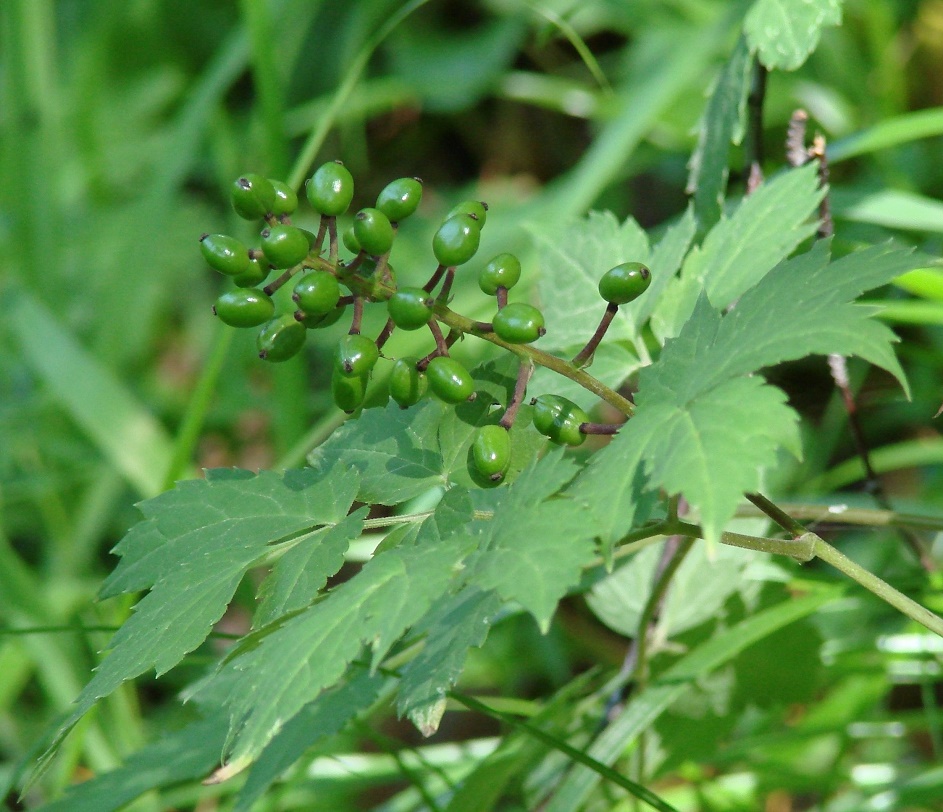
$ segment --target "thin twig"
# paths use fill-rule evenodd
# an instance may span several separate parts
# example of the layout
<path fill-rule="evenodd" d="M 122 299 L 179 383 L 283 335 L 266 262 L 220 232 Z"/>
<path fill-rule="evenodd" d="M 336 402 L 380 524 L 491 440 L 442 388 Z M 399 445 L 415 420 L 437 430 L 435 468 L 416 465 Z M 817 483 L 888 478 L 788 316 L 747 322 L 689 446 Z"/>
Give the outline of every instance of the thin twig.
<path fill-rule="evenodd" d="M 576 367 L 583 367 L 592 356 L 602 339 L 605 335 L 615 316 L 618 311 L 618 304 L 609 302 L 599 323 L 593 335 L 584 347 L 574 357 L 571 362 Z"/>
<path fill-rule="evenodd" d="M 518 372 L 512 397 L 499 423 L 504 428 L 509 430 L 513 424 L 519 409 L 526 395 L 526 388 L 534 369 L 534 363 L 528 359 L 523 359 L 519 367 Z"/>

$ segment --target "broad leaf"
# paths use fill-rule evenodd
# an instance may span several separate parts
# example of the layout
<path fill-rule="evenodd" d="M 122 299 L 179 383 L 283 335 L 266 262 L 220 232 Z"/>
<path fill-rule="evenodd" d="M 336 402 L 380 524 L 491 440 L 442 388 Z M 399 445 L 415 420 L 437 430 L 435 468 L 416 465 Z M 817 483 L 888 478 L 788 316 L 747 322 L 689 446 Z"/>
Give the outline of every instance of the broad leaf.
<path fill-rule="evenodd" d="M 740 144 L 744 133 L 746 102 L 750 87 L 753 61 L 745 39 L 741 38 L 717 79 L 698 129 L 698 142 L 689 164 L 687 192 L 694 195 L 694 208 L 702 230 L 706 231 L 719 220 L 728 176 L 728 160 L 730 144 Z"/>
<path fill-rule="evenodd" d="M 358 500 L 370 504 L 394 505 L 420 495 L 437 486 L 447 487 L 453 484 L 468 486 L 472 484 L 467 472 L 468 451 L 478 426 L 497 421 L 500 411 L 495 404 L 506 405 L 511 399 L 519 362 L 511 353 L 471 370 L 476 382 L 477 399 L 453 407 L 431 397 L 405 411 L 391 401 L 385 408 L 365 409 L 357 420 L 348 421 L 310 455 L 309 462 L 315 469 L 325 472 L 337 466 L 342 470 L 355 469 L 362 477 Z M 527 420 L 514 428 L 514 456 L 506 479 L 510 481 L 532 460 L 541 444 L 534 433 L 527 430 Z"/>
<path fill-rule="evenodd" d="M 534 233 L 538 249 L 540 272 L 538 289 L 548 333 L 540 340 L 539 347 L 551 353 L 581 347 L 594 332 L 605 308 L 596 290 L 599 280 L 605 272 L 615 265 L 628 261 L 648 262 L 650 257 L 649 241 L 641 227 L 631 218 L 621 224 L 611 212 L 592 212 L 584 219 L 571 221 L 568 225 L 535 229 Z M 635 303 L 621 309 L 608 332 L 609 339 L 631 340 L 637 335 L 637 325 L 632 316 Z"/>
<path fill-rule="evenodd" d="M 757 51 L 763 64 L 770 69 L 794 70 L 802 65 L 817 45 L 823 28 L 840 24 L 842 17 L 842 0 L 756 0 L 744 20 L 744 30 L 752 50 Z"/>
<path fill-rule="evenodd" d="M 569 588 L 578 583 L 581 570 L 594 556 L 593 538 L 597 532 L 587 520 L 583 506 L 576 500 L 555 496 L 576 472 L 575 464 L 554 452 L 523 473 L 498 504 L 494 517 L 484 528 L 486 538 L 482 550 L 468 562 L 470 582 L 499 594 L 506 600 L 518 602 L 535 617 L 542 630 L 546 631 L 557 604 Z"/>
<path fill-rule="evenodd" d="M 231 775 L 255 760 L 282 727 L 325 689 L 335 684 L 366 644 L 375 668 L 394 642 L 429 609 L 430 605 L 448 589 L 456 568 L 468 552 L 469 540 L 459 535 L 436 545 L 402 545 L 376 554 L 357 575 L 330 592 L 326 598 L 286 621 L 269 634 L 263 636 L 254 647 L 231 660 L 220 673 L 220 678 L 231 681 L 229 706 L 233 727 L 228 748 L 226 771 Z"/>
<path fill-rule="evenodd" d="M 485 592 L 475 587 L 470 587 L 439 600 L 415 632 L 427 634 L 422 651 L 403 670 L 397 706 L 400 714 L 408 716 L 425 736 L 432 735 L 437 729 L 445 708 L 447 691 L 455 684 L 461 672 L 469 649 L 480 646 L 487 636 L 491 619 L 501 607 L 501 600 L 493 593 Z"/>
<path fill-rule="evenodd" d="M 264 796 L 273 783 L 302 756 L 316 742 L 341 730 L 355 715 L 375 702 L 386 679 L 382 675 L 361 671 L 346 682 L 320 696 L 316 702 L 304 707 L 295 717 L 291 719 L 269 744 L 249 770 L 245 783 L 237 796 L 234 812 L 249 812 L 257 801 Z"/>
<path fill-rule="evenodd" d="M 711 304 L 718 309 L 726 308 L 790 254 L 802 241 L 815 233 L 817 223 L 812 218 L 824 193 L 819 187 L 816 166 L 811 165 L 789 171 L 765 183 L 753 194 L 743 199 L 731 215 L 722 219 L 708 234 L 701 246 L 691 251 L 684 264 L 680 278 L 665 292 L 653 315 L 653 329 L 662 340 L 676 336 L 687 320 L 702 289 L 706 289 Z"/>
<path fill-rule="evenodd" d="M 756 557 L 754 552 L 719 544 L 712 549 L 703 543 L 697 543 L 690 550 L 671 581 L 671 586 L 659 615 L 659 624 L 665 636 L 672 637 L 716 617 L 729 595 L 737 591 L 742 582 L 744 567 Z M 586 597 L 588 605 L 599 619 L 613 630 L 628 637 L 637 637 L 643 610 L 650 596 L 662 550 L 661 544 L 642 549 L 607 577 L 596 583 Z"/>
<path fill-rule="evenodd" d="M 344 520 L 356 493 L 357 477 L 352 475 L 323 478 L 310 469 L 279 474 L 264 472 L 256 476 L 246 472 L 209 472 L 206 480 L 180 483 L 176 489 L 139 505 L 145 519 L 143 554 L 133 546 L 134 532 L 116 548 L 129 556 L 129 575 L 120 564 L 106 586 L 106 594 L 115 594 L 132 584 L 139 588 L 150 585 L 152 590 L 136 605 L 134 612 L 112 639 L 109 653 L 77 700 L 75 711 L 60 733 L 60 737 L 100 698 L 112 693 L 121 683 L 155 667 L 158 674 L 166 672 L 206 639 L 214 623 L 221 618 L 246 570 L 266 554 L 271 545 Z"/>
<path fill-rule="evenodd" d="M 911 254 L 888 245 L 871 248 L 828 263 L 828 244 L 820 241 L 810 252 L 782 264 L 741 297 L 735 308 L 725 316 L 712 308 L 703 295 L 678 338 L 668 343 L 659 361 L 640 372 L 636 414 L 605 449 L 596 454 L 570 491 L 589 504 L 607 543 L 634 526 L 636 509 L 646 490 L 664 488 L 670 493 L 681 493 L 699 510 L 706 536 L 717 537 L 744 492 L 759 486 L 759 468 L 775 463 L 778 447 L 799 453 L 794 414 L 785 404 L 785 395 L 751 374 L 764 367 L 813 354 L 858 355 L 889 370 L 905 383 L 891 348 L 894 336 L 886 326 L 867 318 L 871 310 L 853 303 L 853 298 L 866 289 L 884 284 L 920 263 Z"/>

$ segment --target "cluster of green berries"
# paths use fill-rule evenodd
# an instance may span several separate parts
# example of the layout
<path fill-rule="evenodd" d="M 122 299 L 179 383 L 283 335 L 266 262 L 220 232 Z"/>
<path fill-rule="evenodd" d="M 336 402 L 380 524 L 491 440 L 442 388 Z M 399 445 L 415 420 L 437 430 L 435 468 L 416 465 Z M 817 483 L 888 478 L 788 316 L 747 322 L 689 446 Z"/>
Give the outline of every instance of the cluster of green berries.
<path fill-rule="evenodd" d="M 408 331 L 428 328 L 435 339 L 435 349 L 425 357 L 395 359 L 389 378 L 389 394 L 402 409 L 414 405 L 429 392 L 450 405 L 475 399 L 475 380 L 462 364 L 450 356 L 435 315 L 445 312 L 457 267 L 467 263 L 477 254 L 489 207 L 481 201 L 464 201 L 448 212 L 432 238 L 432 252 L 438 265 L 424 286 L 398 286 L 389 257 L 401 222 L 415 213 L 422 199 L 422 181 L 416 177 L 395 179 L 380 192 L 374 206 L 358 210 L 341 235 L 336 218 L 345 216 L 354 198 L 354 178 L 339 160 L 321 165 L 305 185 L 306 198 L 320 219 L 317 234 L 292 224 L 291 218 L 298 208 L 299 198 L 287 184 L 250 173 L 236 179 L 230 191 L 233 208 L 244 219 L 263 222 L 257 247 L 249 247 L 232 236 L 205 233 L 200 239 L 201 253 L 210 266 L 233 280 L 235 287 L 219 295 L 213 309 L 222 322 L 234 327 L 256 328 L 259 358 L 272 362 L 286 361 L 302 349 L 308 332 L 335 324 L 350 307 L 353 313 L 349 332 L 338 341 L 332 360 L 331 390 L 336 405 L 349 414 L 360 408 L 385 343 L 395 328 Z M 480 329 L 508 344 L 530 344 L 546 333 L 541 310 L 525 302 L 508 303 L 508 293 L 521 278 L 521 264 L 513 254 L 501 253 L 486 263 L 477 276 L 480 289 L 497 300 L 496 315 Z M 511 457 L 509 430 L 519 403 L 509 404 L 502 423 L 480 427 L 468 454 L 473 475 L 483 484 L 498 484 L 508 471 Z M 584 441 L 588 415 L 575 404 L 559 396 L 546 395 L 532 401 L 535 427 L 557 444 L 578 445 Z M 598 285 L 611 310 L 643 294 L 651 278 L 647 268 L 638 263 L 625 263 L 607 272 Z M 366 302 L 385 302 L 388 323 L 376 340 L 361 334 L 363 309 Z M 292 281 L 289 309 L 279 308 L 276 292 Z M 339 257 L 340 242 L 355 256 L 345 261 Z"/>

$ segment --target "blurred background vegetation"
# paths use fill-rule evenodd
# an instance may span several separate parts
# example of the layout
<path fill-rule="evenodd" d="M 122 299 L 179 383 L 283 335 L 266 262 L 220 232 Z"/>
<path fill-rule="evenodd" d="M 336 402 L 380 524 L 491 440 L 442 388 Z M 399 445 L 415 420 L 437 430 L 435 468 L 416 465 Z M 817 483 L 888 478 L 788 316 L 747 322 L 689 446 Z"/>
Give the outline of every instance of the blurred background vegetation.
<path fill-rule="evenodd" d="M 224 282 L 203 265 L 196 243 L 205 230 L 251 237 L 228 205 L 227 186 L 244 170 L 300 182 L 320 161 L 342 158 L 359 182 L 355 205 L 368 205 L 389 179 L 412 174 L 425 179 L 424 222 L 405 227 L 394 257 L 400 278 L 420 282 L 434 265 L 428 245 L 437 217 L 462 196 L 486 200 L 493 206 L 481 256 L 493 249 L 520 251 L 532 278 L 537 270 L 525 227 L 607 208 L 656 228 L 684 211 L 688 160 L 709 85 L 733 47 L 746 3 L 723 0 L 432 0 L 426 2 L 281 0 L 5 0 L 0 6 L 0 787 L 80 690 L 128 602 L 94 603 L 97 586 L 114 561 L 107 552 L 136 519 L 133 504 L 208 466 L 293 467 L 341 421 L 326 387 L 331 334 L 309 344 L 306 354 L 278 367 L 259 363 L 248 338 L 215 323 L 209 308 Z M 801 70 L 769 77 L 764 135 L 769 173 L 780 167 L 786 122 L 802 106 L 830 143 L 839 250 L 892 236 L 939 256 L 943 231 L 943 0 L 847 0 L 843 26 L 825 31 L 821 45 Z M 938 713 L 940 652 L 879 650 L 874 637 L 897 618 L 868 602 L 863 628 L 830 628 L 831 657 L 847 664 L 832 681 L 858 679 L 835 699 L 827 722 L 841 735 L 819 754 L 826 764 L 862 767 L 836 810 L 857 808 L 889 779 L 867 765 L 910 761 L 922 772 L 943 757 L 943 723 Z M 943 445 L 933 415 L 943 398 L 943 282 L 929 272 L 884 293 L 915 395 L 909 403 L 886 380 L 853 366 L 869 440 L 893 498 L 931 510 L 943 506 Z M 574 603 L 546 639 L 516 619 L 500 626 L 470 664 L 466 685 L 521 698 L 559 688 L 589 664 L 619 664 L 625 644 Z M 93 772 L 105 771 L 184 714 L 174 696 L 212 652 L 206 651 L 168 679 L 119 691 L 83 724 L 29 799 L 35 804 Z M 808 419 L 808 460 L 781 489 L 819 493 L 856 486 L 861 469 L 823 363 L 792 365 L 778 375 Z M 780 798 L 769 810 L 805 809 L 802 775 L 814 772 L 804 738 L 772 740 L 766 762 L 744 747 L 699 768 L 699 782 L 735 769 L 754 776 L 746 801 L 700 808 L 758 809 L 756 798 Z M 306 781 L 266 801 L 262 809 L 333 809 L 370 805 L 399 787 L 397 768 L 377 756 L 371 780 L 345 775 Z M 139 808 L 225 808 L 227 789 L 203 790 L 194 784 Z M 886 568 L 900 548 L 874 533 L 859 537 L 865 559 Z M 444 726 L 437 742 L 495 732 L 467 716 Z M 457 309 L 474 316 L 482 297 L 460 282 Z M 351 734 L 335 745 L 339 751 L 387 747 Z M 389 722 L 385 731 L 415 745 L 415 735 Z M 741 188 L 741 158 L 733 155 L 731 184 Z M 408 336 L 390 349 L 402 354 L 417 340 Z M 388 788 L 378 795 L 363 794 L 373 780 Z M 872 724 L 859 736 L 848 724 Z"/>

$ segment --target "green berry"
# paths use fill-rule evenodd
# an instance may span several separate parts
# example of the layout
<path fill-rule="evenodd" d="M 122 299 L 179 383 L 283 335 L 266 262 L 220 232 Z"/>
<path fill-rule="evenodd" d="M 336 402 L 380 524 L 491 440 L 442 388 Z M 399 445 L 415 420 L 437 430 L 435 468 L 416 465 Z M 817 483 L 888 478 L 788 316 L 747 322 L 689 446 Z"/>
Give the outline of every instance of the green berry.
<path fill-rule="evenodd" d="M 220 234 L 203 234 L 200 239 L 200 250 L 206 262 L 214 269 L 226 275 L 237 276 L 243 273 L 248 267 L 250 260 L 248 250 L 244 244 L 235 238 Z"/>
<path fill-rule="evenodd" d="M 334 369 L 341 374 L 349 376 L 358 376 L 367 374 L 373 369 L 379 358 L 379 350 L 374 340 L 360 334 L 347 334 L 338 343 L 334 358 Z"/>
<path fill-rule="evenodd" d="M 433 251 L 437 261 L 444 266 L 455 266 L 463 264 L 470 260 L 478 250 L 480 239 L 480 224 L 473 216 L 466 214 L 459 214 L 444 221 L 433 237 Z"/>
<path fill-rule="evenodd" d="M 291 298 L 306 315 L 323 315 L 333 311 L 336 307 L 341 294 L 340 286 L 335 276 L 327 271 L 316 271 L 303 275 L 295 285 Z"/>
<path fill-rule="evenodd" d="M 304 343 L 306 335 L 305 327 L 289 313 L 275 318 L 264 324 L 258 336 L 257 343 L 260 358 L 267 361 L 280 362 L 289 359 L 300 351 Z"/>
<path fill-rule="evenodd" d="M 353 227 L 355 236 L 363 251 L 370 255 L 377 256 L 384 254 L 390 250 L 395 236 L 393 227 L 388 217 L 381 210 L 374 208 L 365 208 L 358 212 L 355 218 Z"/>
<path fill-rule="evenodd" d="M 226 324 L 235 327 L 252 327 L 260 325 L 271 319 L 274 314 L 275 308 L 273 300 L 261 290 L 254 288 L 238 288 L 222 294 L 217 300 L 213 308 L 214 313 Z"/>
<path fill-rule="evenodd" d="M 484 226 L 487 218 L 488 204 L 482 201 L 467 200 L 461 202 L 452 208 L 445 217 L 447 219 L 463 214 L 475 216 L 480 228 Z"/>
<path fill-rule="evenodd" d="M 422 181 L 418 178 L 400 178 L 389 183 L 380 193 L 377 199 L 376 208 L 383 212 L 392 222 L 402 221 L 414 213 L 420 204 L 422 193 Z"/>
<path fill-rule="evenodd" d="M 521 265 L 517 257 L 509 253 L 502 253 L 495 257 L 480 271 L 478 281 L 480 289 L 487 295 L 495 295 L 499 286 L 509 290 L 515 286 L 521 277 Z"/>
<path fill-rule="evenodd" d="M 425 374 L 420 372 L 416 368 L 417 358 L 400 358 L 394 364 L 389 380 L 389 388 L 391 397 L 403 409 L 410 407 L 419 401 L 425 393 L 428 387 L 428 380 Z"/>
<path fill-rule="evenodd" d="M 236 180 L 231 188 L 231 201 L 234 209 L 239 216 L 248 220 L 254 220 L 262 218 L 274 211 L 276 203 L 276 195 L 275 188 L 269 180 L 257 174 L 250 173 L 242 176 Z"/>
<path fill-rule="evenodd" d="M 352 376 L 340 373 L 336 368 L 332 372 L 331 389 L 335 404 L 343 411 L 349 414 L 353 412 L 362 405 L 369 381 L 369 373 Z"/>
<path fill-rule="evenodd" d="M 510 437 L 508 431 L 501 425 L 486 425 L 478 429 L 471 447 L 472 461 L 477 472 L 492 482 L 497 483 L 503 478 L 508 469 L 510 463 L 511 451 Z"/>
<path fill-rule="evenodd" d="M 359 253 L 361 249 L 361 245 L 356 236 L 353 223 L 352 222 L 345 230 L 342 236 L 343 243 L 348 250 L 355 254 Z"/>
<path fill-rule="evenodd" d="M 651 272 L 646 266 L 638 262 L 627 262 L 616 266 L 606 272 L 600 280 L 598 286 L 599 295 L 606 301 L 618 305 L 625 304 L 634 300 L 648 289 L 651 281 Z"/>
<path fill-rule="evenodd" d="M 306 194 L 311 205 L 318 213 L 328 216 L 337 216 L 346 212 L 353 197 L 354 189 L 354 181 L 349 171 L 339 160 L 323 164 L 306 183 Z"/>
<path fill-rule="evenodd" d="M 234 283 L 239 287 L 245 288 L 258 287 L 265 281 L 269 274 L 271 266 L 265 258 L 251 258 L 246 269 L 240 274 L 233 279 Z"/>
<path fill-rule="evenodd" d="M 498 337 L 511 344 L 521 344 L 530 343 L 536 340 L 545 333 L 543 315 L 537 308 L 525 303 L 511 303 L 506 306 L 495 315 L 492 321 L 493 328 Z"/>
<path fill-rule="evenodd" d="M 533 408 L 533 422 L 536 429 L 556 443 L 577 446 L 584 442 L 586 435 L 579 431 L 580 425 L 590 421 L 586 412 L 575 403 L 561 396 L 555 395 L 543 395 L 531 401 Z"/>
<path fill-rule="evenodd" d="M 295 312 L 294 317 L 304 325 L 307 329 L 322 329 L 331 326 L 340 320 L 347 307 L 337 307 L 325 314 L 308 314 L 301 310 Z"/>
<path fill-rule="evenodd" d="M 287 216 L 293 214 L 296 210 L 298 206 L 298 198 L 296 192 L 284 182 L 277 180 L 269 179 L 275 191 L 275 201 L 272 213 L 278 216 L 284 215 Z"/>
<path fill-rule="evenodd" d="M 426 291 L 421 288 L 413 287 L 403 287 L 396 291 L 387 302 L 388 312 L 395 325 L 404 330 L 415 330 L 427 325 L 433 314 L 432 306 L 434 301 Z"/>
<path fill-rule="evenodd" d="M 299 263 L 307 257 L 310 249 L 309 239 L 306 232 L 294 226 L 280 224 L 264 229 L 261 233 L 261 246 L 266 257 L 276 269 L 289 268 Z"/>
<path fill-rule="evenodd" d="M 437 356 L 430 361 L 426 370 L 429 386 L 433 393 L 447 403 L 456 404 L 466 401 L 472 398 L 474 394 L 474 379 L 462 364 L 448 356 Z"/>

